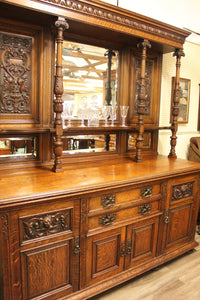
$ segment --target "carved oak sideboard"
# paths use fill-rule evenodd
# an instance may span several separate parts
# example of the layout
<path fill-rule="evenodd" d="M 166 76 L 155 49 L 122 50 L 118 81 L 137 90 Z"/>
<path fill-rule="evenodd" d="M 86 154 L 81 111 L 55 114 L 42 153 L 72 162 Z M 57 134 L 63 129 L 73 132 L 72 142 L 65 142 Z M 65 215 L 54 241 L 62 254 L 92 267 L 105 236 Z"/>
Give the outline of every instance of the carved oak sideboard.
<path fill-rule="evenodd" d="M 187 161 L 167 159 L 163 157 L 144 161 L 140 164 L 127 159 L 123 159 L 105 164 L 99 163 L 89 166 L 81 166 L 72 173 L 70 167 L 66 168 L 63 173 L 53 174 L 50 169 L 46 168 L 13 171 L 8 169 L 0 177 L 0 229 L 1 240 L 0 249 L 1 299 L 9 300 L 20 299 L 86 299 L 136 276 L 178 256 L 188 251 L 197 245 L 194 239 L 198 207 L 199 164 Z"/>
<path fill-rule="evenodd" d="M 0 5 L 0 299 L 5 300 L 71 300 L 86 299 L 137 276 L 194 248 L 197 244 L 194 238 L 197 217 L 199 196 L 199 163 L 177 159 L 175 148 L 177 141 L 177 120 L 179 108 L 179 84 L 181 59 L 184 55 L 183 44 L 189 32 L 97 0 L 1 0 Z M 126 126 L 121 125 L 122 118 L 118 112 L 114 124 L 104 125 L 104 120 L 99 120 L 99 126 L 80 126 L 81 120 L 75 117 L 68 127 L 63 119 L 63 103 L 81 98 L 90 85 L 85 84 L 86 79 L 101 80 L 102 105 L 111 105 L 111 83 L 114 76 L 115 106 L 129 106 Z M 160 93 L 161 89 L 162 55 L 173 51 L 176 71 L 170 126 L 159 126 Z M 157 152 L 159 130 L 171 130 L 169 157 L 160 156 Z M 80 148 L 78 153 L 70 148 L 74 142 L 91 145 L 85 152 Z M 83 66 L 77 62 L 77 58 L 85 59 Z M 82 90 L 73 87 L 80 81 Z M 116 70 L 110 69 L 115 58 Z M 95 47 L 101 55 L 90 51 Z M 95 151 L 95 142 L 102 152 Z M 100 90 L 92 89 L 92 96 Z M 89 51 L 84 53 L 85 45 Z M 74 75 L 81 70 L 78 77 Z"/>

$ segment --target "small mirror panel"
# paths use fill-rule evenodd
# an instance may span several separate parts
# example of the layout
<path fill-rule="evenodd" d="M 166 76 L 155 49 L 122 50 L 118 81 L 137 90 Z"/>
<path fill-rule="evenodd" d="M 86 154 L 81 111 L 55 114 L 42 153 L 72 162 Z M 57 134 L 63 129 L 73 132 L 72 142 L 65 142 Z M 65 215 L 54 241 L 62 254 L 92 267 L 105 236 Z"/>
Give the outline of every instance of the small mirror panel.
<path fill-rule="evenodd" d="M 64 136 L 62 137 L 63 145 L 63 154 L 67 154 L 86 153 L 103 152 L 107 152 L 112 151 L 110 152 L 116 151 L 116 134 L 112 134 L 110 135 L 86 135 L 68 136 Z"/>
<path fill-rule="evenodd" d="M 8 158 L 13 159 L 21 158 L 25 159 L 32 158 L 37 158 L 38 156 L 38 137 L 3 137 L 5 138 L 0 138 L 0 158 L 4 159 Z"/>

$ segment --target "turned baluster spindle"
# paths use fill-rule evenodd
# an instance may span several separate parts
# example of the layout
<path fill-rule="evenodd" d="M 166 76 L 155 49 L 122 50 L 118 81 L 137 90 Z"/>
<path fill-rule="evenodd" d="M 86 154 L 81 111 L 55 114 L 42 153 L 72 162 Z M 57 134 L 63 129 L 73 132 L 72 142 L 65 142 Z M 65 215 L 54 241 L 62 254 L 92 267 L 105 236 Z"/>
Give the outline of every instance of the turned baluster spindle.
<path fill-rule="evenodd" d="M 107 75 L 106 88 L 105 86 L 106 92 L 105 96 L 106 104 L 107 105 L 111 105 L 112 94 L 111 89 L 111 71 L 112 61 L 112 57 L 116 55 L 115 54 L 113 50 L 109 49 L 110 50 L 107 50 L 105 54 L 104 55 L 104 56 L 108 56 L 108 62 Z"/>
<path fill-rule="evenodd" d="M 112 96 L 111 85 L 111 75 L 112 57 L 116 55 L 115 54 L 113 51 L 114 50 L 108 49 L 104 55 L 104 56 L 108 56 L 108 61 L 107 76 L 107 80 L 105 86 L 105 91 L 106 91 L 105 95 L 105 99 L 106 105 L 111 105 Z M 109 135 L 105 135 L 105 150 L 108 151 L 109 151 L 110 135 L 108 134 Z"/>
<path fill-rule="evenodd" d="M 174 56 L 176 56 L 176 71 L 175 84 L 173 96 L 172 115 L 172 121 L 171 128 L 172 134 L 170 138 L 171 139 L 170 142 L 171 147 L 170 152 L 168 156 L 170 158 L 177 158 L 176 152 L 175 151 L 177 136 L 176 134 L 178 129 L 178 124 L 177 120 L 179 112 L 179 108 L 180 92 L 179 81 L 180 83 L 180 72 L 181 60 L 181 56 L 185 56 L 185 55 L 182 49 L 176 49 L 173 55 Z"/>
<path fill-rule="evenodd" d="M 137 45 L 137 46 L 142 48 L 141 63 L 141 71 L 139 85 L 140 86 L 138 98 L 138 105 L 137 109 L 138 117 L 137 127 L 138 133 L 136 141 L 136 154 L 135 161 L 137 162 L 141 162 L 142 160 L 142 156 L 143 140 L 144 127 L 143 116 L 145 112 L 146 103 L 146 99 L 145 94 L 146 94 L 145 85 L 145 81 L 146 61 L 146 54 L 147 48 L 150 48 L 151 46 L 150 42 L 148 40 L 144 39 L 145 40 Z"/>
<path fill-rule="evenodd" d="M 55 96 L 53 106 L 54 111 L 55 115 L 55 121 L 54 126 L 56 130 L 55 138 L 54 143 L 54 151 L 55 157 L 53 169 L 54 173 L 62 170 L 62 164 L 61 159 L 63 147 L 63 144 L 61 139 L 62 133 L 63 135 L 62 119 L 61 115 L 63 111 L 63 104 L 62 97 L 64 89 L 63 88 L 62 64 L 62 54 L 63 36 L 63 31 L 69 28 L 69 26 L 65 19 L 61 17 L 58 17 L 58 19 L 55 23 L 55 25 L 57 29 L 57 37 L 56 41 L 57 45 L 56 68 L 55 82 L 54 89 Z"/>

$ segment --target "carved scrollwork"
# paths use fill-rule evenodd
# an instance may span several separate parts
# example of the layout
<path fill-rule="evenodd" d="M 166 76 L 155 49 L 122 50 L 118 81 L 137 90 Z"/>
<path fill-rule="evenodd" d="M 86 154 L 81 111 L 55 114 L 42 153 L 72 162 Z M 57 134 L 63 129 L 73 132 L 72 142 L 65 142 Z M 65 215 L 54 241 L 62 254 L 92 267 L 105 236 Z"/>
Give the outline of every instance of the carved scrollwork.
<path fill-rule="evenodd" d="M 101 224 L 105 226 L 107 226 L 112 225 L 116 218 L 116 213 L 111 213 L 113 214 L 107 214 L 104 216 L 99 217 L 99 224 Z"/>
<path fill-rule="evenodd" d="M 32 43 L 32 39 L 23 37 L 0 33 L 0 113 L 21 113 L 25 114 L 30 113 L 31 105 L 31 61 Z"/>
<path fill-rule="evenodd" d="M 62 232 L 63 231 L 70 230 L 71 226 L 71 217 L 70 210 L 64 211 L 66 212 L 51 213 L 40 216 L 32 217 L 28 219 L 23 219 L 22 223 L 23 229 L 23 240 L 28 240 L 37 238 L 42 237 L 56 233 Z"/>
<path fill-rule="evenodd" d="M 191 197 L 193 194 L 193 182 L 189 182 L 191 183 L 180 184 L 182 185 L 177 185 L 172 187 L 172 201 L 175 201 L 180 199 L 183 198 Z"/>

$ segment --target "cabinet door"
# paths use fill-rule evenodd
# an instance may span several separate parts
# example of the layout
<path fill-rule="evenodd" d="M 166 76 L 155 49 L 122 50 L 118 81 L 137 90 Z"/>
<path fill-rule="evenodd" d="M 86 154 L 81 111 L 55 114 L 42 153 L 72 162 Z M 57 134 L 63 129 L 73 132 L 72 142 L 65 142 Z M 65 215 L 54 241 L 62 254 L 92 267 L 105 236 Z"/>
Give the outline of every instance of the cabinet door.
<path fill-rule="evenodd" d="M 193 241 L 195 232 L 197 213 L 198 188 L 197 179 L 193 176 L 188 176 L 188 177 L 171 180 L 168 182 L 166 190 L 166 205 L 164 211 L 163 222 L 162 241 L 161 252 L 167 252 L 170 250 L 176 249 L 189 243 Z"/>
<path fill-rule="evenodd" d="M 150 260 L 155 256 L 156 252 L 157 243 L 158 229 L 159 217 L 155 217 L 153 218 L 148 219 L 129 225 L 127 228 L 126 254 L 125 263 L 125 267 L 127 268 L 131 268 L 135 267 L 140 264 L 142 264 L 149 260 Z"/>
<path fill-rule="evenodd" d="M 108 231 L 88 237 L 87 242 L 86 265 L 86 285 L 90 285 L 105 279 L 122 271 L 124 266 L 125 244 L 125 227 L 121 228 L 115 229 Z"/>
<path fill-rule="evenodd" d="M 79 201 L 62 199 L 56 202 L 54 201 L 50 203 L 24 209 L 19 212 L 18 220 L 20 253 L 22 288 L 23 299 L 59 299 L 77 290 L 79 283 L 79 232 L 78 224 L 80 211 L 79 206 Z"/>

